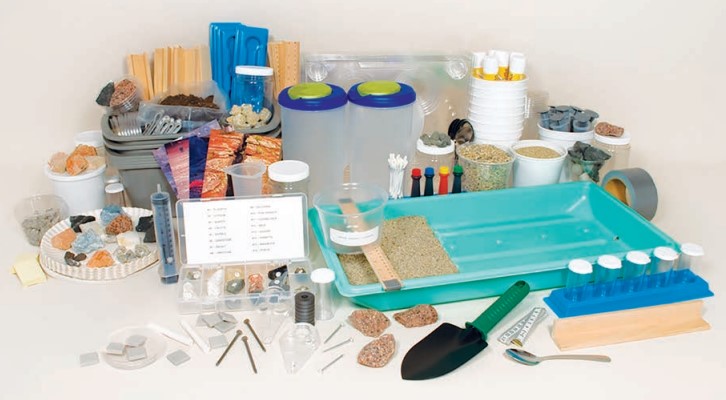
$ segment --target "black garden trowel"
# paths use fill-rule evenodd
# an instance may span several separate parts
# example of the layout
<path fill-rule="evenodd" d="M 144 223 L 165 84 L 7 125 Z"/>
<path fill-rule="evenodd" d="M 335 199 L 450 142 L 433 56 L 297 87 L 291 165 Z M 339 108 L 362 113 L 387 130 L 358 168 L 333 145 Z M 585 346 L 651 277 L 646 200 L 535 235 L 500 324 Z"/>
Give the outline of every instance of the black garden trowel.
<path fill-rule="evenodd" d="M 406 380 L 424 380 L 438 377 L 447 374 L 465 363 L 487 347 L 486 335 L 529 293 L 529 285 L 522 280 L 515 283 L 474 321 L 466 324 L 464 329 L 449 323 L 444 323 L 412 347 L 404 357 L 401 367 L 401 377 Z"/>

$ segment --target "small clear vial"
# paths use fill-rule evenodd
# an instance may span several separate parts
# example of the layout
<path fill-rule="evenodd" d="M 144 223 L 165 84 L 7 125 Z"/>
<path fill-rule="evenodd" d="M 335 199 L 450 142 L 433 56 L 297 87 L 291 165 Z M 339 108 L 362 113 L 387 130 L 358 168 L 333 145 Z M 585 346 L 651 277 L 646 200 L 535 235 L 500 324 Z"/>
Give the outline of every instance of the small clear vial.
<path fill-rule="evenodd" d="M 308 164 L 304 162 L 295 160 L 284 160 L 273 163 L 269 166 L 267 171 L 271 187 L 271 193 L 275 194 L 296 193 L 303 193 L 308 197 L 308 185 L 310 172 Z"/>
<path fill-rule="evenodd" d="M 316 286 L 317 297 L 316 298 L 316 320 L 329 320 L 333 318 L 335 313 L 335 308 L 332 285 L 335 279 L 335 274 L 333 270 L 328 268 L 317 268 L 311 274 L 311 280 Z"/>
<path fill-rule="evenodd" d="M 643 281 L 647 267 L 651 262 L 650 258 L 646 253 L 639 251 L 631 251 L 626 254 L 626 258 L 623 267 L 623 283 L 625 292 L 633 292 L 642 289 Z"/>
<path fill-rule="evenodd" d="M 573 301 L 579 301 L 586 297 L 585 287 L 591 280 L 593 268 L 591 263 L 583 259 L 575 259 L 568 262 L 568 267 L 565 291 L 564 294 L 566 299 Z"/>
<path fill-rule="evenodd" d="M 673 277 L 674 283 L 683 283 L 692 282 L 695 280 L 695 276 L 699 273 L 700 263 L 705 253 L 703 247 L 697 244 L 691 243 L 685 243 L 680 246 L 681 254 L 674 270 Z"/>
<path fill-rule="evenodd" d="M 670 247 L 661 246 L 654 248 L 653 257 L 651 261 L 650 267 L 649 286 L 654 287 L 662 287 L 669 284 L 671 272 L 673 269 L 678 258 L 678 253 Z"/>
<path fill-rule="evenodd" d="M 595 267 L 595 295 L 604 296 L 609 296 L 613 294 L 616 282 L 621 275 L 622 269 L 622 263 L 620 259 L 612 255 L 603 255 L 598 258 Z"/>
<path fill-rule="evenodd" d="M 123 185 L 119 181 L 114 183 L 110 183 L 105 186 L 105 199 L 106 205 L 116 205 L 122 207 L 126 207 L 125 194 L 125 190 Z"/>

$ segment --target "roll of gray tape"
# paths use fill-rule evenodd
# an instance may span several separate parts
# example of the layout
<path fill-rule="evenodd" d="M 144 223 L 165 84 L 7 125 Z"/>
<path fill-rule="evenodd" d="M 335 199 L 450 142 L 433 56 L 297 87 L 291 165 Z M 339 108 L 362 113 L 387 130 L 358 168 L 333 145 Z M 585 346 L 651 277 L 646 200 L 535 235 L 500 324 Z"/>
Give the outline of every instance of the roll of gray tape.
<path fill-rule="evenodd" d="M 615 170 L 608 172 L 602 182 L 602 187 L 609 193 L 632 208 L 645 218 L 651 220 L 655 215 L 658 203 L 658 196 L 656 187 L 652 178 L 648 172 L 641 168 L 627 168 L 629 169 Z"/>

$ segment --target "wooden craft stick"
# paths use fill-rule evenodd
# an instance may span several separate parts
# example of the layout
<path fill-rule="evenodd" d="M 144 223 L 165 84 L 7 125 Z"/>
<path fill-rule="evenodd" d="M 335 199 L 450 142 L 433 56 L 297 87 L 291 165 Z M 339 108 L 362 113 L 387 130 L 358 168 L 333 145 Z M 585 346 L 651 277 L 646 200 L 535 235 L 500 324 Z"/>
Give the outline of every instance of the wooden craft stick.
<path fill-rule="evenodd" d="M 200 55 L 201 73 L 200 82 L 204 82 L 212 80 L 210 51 L 208 46 L 204 45 L 205 46 L 200 46 Z"/>
<path fill-rule="evenodd" d="M 641 340 L 711 329 L 710 325 L 701 317 L 703 300 L 691 301 L 613 312 L 566 318 L 555 320 L 552 331 L 552 338 L 562 351 Z"/>
<path fill-rule="evenodd" d="M 147 55 L 144 51 L 142 56 L 142 60 L 143 64 L 145 80 L 147 91 L 147 100 L 153 99 L 154 95 L 153 81 L 152 79 L 150 66 Z"/>

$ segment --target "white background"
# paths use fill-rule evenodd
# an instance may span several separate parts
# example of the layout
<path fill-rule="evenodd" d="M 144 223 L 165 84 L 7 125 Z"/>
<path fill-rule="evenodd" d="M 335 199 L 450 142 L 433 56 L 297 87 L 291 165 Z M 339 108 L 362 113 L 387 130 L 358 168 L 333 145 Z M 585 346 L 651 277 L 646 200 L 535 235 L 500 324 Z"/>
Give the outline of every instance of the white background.
<path fill-rule="evenodd" d="M 50 191 L 50 184 L 41 172 L 44 161 L 55 151 L 70 150 L 75 132 L 97 128 L 102 111 L 93 101 L 103 84 L 124 74 L 125 55 L 170 45 L 191 46 L 206 43 L 209 21 L 236 21 L 269 28 L 274 39 L 301 40 L 303 52 L 408 52 L 513 49 L 527 54 L 531 88 L 548 90 L 552 104 L 572 104 L 597 110 L 605 119 L 626 127 L 633 135 L 631 164 L 648 169 L 657 182 L 661 203 L 654 223 L 679 241 L 701 242 L 707 250 L 704 275 L 718 296 L 707 301 L 705 317 L 713 326 L 712 331 L 592 350 L 613 356 L 612 365 L 549 362 L 534 369 L 512 364 L 501 357 L 502 346 L 495 344 L 468 366 L 443 379 L 424 383 L 401 382 L 396 372 L 404 351 L 429 330 L 405 331 L 395 325 L 401 348 L 391 364 L 383 370 L 370 370 L 353 364 L 354 353 L 366 341 L 359 334 L 343 360 L 322 378 L 311 367 L 296 377 L 283 374 L 276 349 L 258 357 L 262 374 L 253 378 L 239 353 L 220 369 L 212 367 L 214 358 L 192 350 L 192 362 L 175 369 L 165 360 L 138 372 L 119 372 L 105 365 L 77 369 L 77 355 L 105 345 L 105 336 L 122 326 L 152 321 L 174 327 L 173 288 L 161 287 L 153 270 L 112 285 L 78 285 L 56 280 L 22 291 L 12 275 L 0 276 L 0 313 L 4 321 L 0 330 L 0 398 L 213 398 L 251 395 L 356 398 L 407 396 L 438 398 L 473 396 L 498 399 L 527 391 L 545 398 L 609 398 L 637 399 L 724 398 L 725 320 L 723 246 L 726 217 L 723 206 L 726 135 L 723 128 L 726 15 L 723 1 L 697 1 L 422 1 L 191 1 L 133 0 L 106 2 L 91 0 L 47 1 L 4 1 L 0 7 L 0 106 L 4 134 L 0 166 L 4 178 L 0 212 L 3 223 L 1 266 L 7 269 L 19 251 L 30 251 L 12 214 L 12 206 L 23 196 Z M 443 320 L 459 324 L 474 318 L 491 300 L 439 306 Z M 528 347 L 543 354 L 557 351 L 541 326 Z M 543 294 L 534 294 L 504 326 L 535 305 Z M 336 316 L 340 320 L 351 310 L 346 303 Z M 334 324 L 321 324 L 321 333 L 329 332 Z M 314 367 L 328 359 L 319 357 Z"/>

